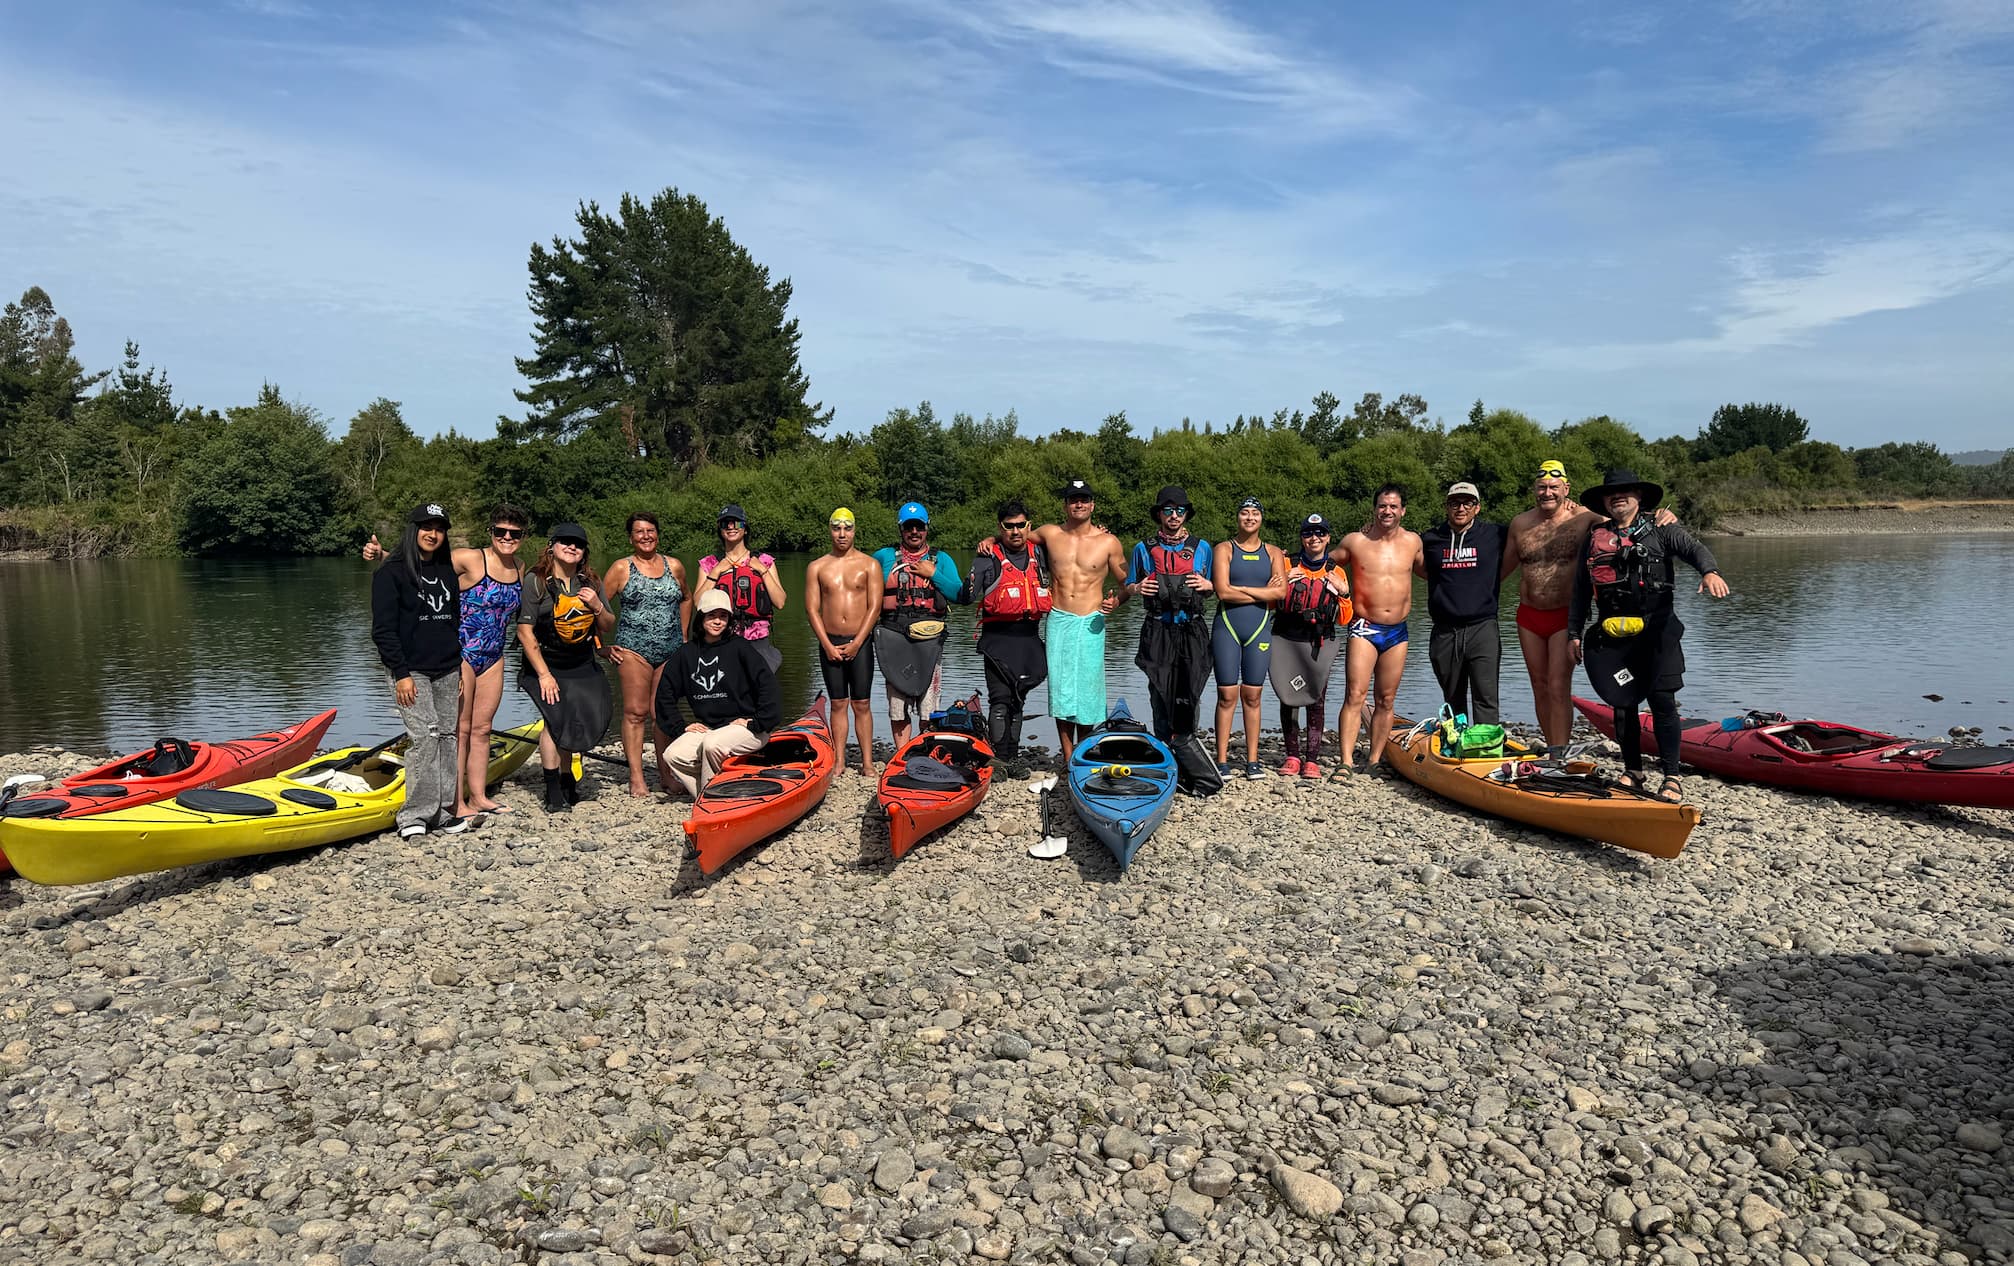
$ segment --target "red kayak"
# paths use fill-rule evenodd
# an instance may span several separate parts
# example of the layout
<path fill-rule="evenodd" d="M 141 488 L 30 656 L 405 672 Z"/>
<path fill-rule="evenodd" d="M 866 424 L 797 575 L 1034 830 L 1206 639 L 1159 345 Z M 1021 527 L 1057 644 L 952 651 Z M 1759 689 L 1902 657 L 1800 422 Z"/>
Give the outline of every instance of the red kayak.
<path fill-rule="evenodd" d="M 193 789 L 221 787 L 271 777 L 310 759 L 337 712 L 333 709 L 277 731 L 221 743 L 189 742 L 175 738 L 160 738 L 154 747 L 64 779 L 49 790 L 0 801 L 0 843 L 4 843 L 5 818 L 79 818 L 111 809 L 141 806 Z"/>
<path fill-rule="evenodd" d="M 773 732 L 762 748 L 726 759 L 719 774 L 704 785 L 683 828 L 698 851 L 702 873 L 711 874 L 745 849 L 774 835 L 806 816 L 824 800 L 837 763 L 830 736 L 825 695 L 818 695 L 805 717 L 793 725 Z"/>
<path fill-rule="evenodd" d="M 991 782 L 993 753 L 989 745 L 971 732 L 954 729 L 936 729 L 923 732 L 906 742 L 884 769 L 879 786 L 879 803 L 888 817 L 892 857 L 901 858 L 920 839 L 970 813 L 986 795 Z M 983 716 L 976 694 L 965 707 L 966 716 Z"/>
<path fill-rule="evenodd" d="M 1725 731 L 1718 720 L 1682 718 L 1680 757 L 1684 762 L 1721 776 L 1828 794 L 1913 803 L 1926 803 L 2014 809 L 2014 747 L 1961 747 L 1921 741 L 1826 721 L 1783 719 L 1750 713 L 1751 727 Z M 1613 739 L 1615 728 L 1612 710 L 1604 704 L 1575 696 L 1574 705 L 1599 730 Z M 1658 752 L 1647 714 L 1639 718 L 1645 754 Z"/>

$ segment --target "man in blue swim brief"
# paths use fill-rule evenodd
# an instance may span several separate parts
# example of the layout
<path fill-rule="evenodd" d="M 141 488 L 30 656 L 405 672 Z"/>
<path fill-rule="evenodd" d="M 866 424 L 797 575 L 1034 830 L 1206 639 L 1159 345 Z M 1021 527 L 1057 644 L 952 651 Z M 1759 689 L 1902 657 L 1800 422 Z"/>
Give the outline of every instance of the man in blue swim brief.
<path fill-rule="evenodd" d="M 1407 620 L 1411 609 L 1413 577 L 1424 574 L 1424 555 L 1421 537 L 1403 526 L 1405 507 L 1403 490 L 1389 483 L 1375 493 L 1372 520 L 1364 529 L 1346 535 L 1329 557 L 1348 568 L 1357 619 L 1351 624 L 1345 652 L 1347 698 L 1338 719 L 1340 750 L 1336 777 L 1349 777 L 1366 700 L 1375 684 L 1368 756 L 1369 767 L 1379 764 L 1392 729 L 1393 708 L 1408 649 Z"/>
<path fill-rule="evenodd" d="M 1348 627 L 1351 638 L 1367 640 L 1380 654 L 1408 641 L 1408 625 L 1403 621 L 1392 624 L 1375 623 L 1366 618 L 1358 618 Z"/>

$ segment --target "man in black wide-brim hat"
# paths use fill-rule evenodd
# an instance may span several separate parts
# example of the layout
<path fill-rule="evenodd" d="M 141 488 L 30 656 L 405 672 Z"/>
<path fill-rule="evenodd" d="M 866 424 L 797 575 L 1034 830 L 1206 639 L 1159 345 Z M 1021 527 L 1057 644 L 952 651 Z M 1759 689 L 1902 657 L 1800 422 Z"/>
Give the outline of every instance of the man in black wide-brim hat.
<path fill-rule="evenodd" d="M 1625 787 L 1644 790 L 1639 707 L 1649 703 L 1662 776 L 1657 798 L 1675 804 L 1683 798 L 1679 774 L 1680 730 L 1676 694 L 1684 682 L 1683 625 L 1673 610 L 1674 559 L 1682 559 L 1701 573 L 1700 590 L 1719 600 L 1730 592 L 1708 548 L 1675 522 L 1657 526 L 1650 517 L 1664 498 L 1663 488 L 1620 468 L 1586 494 L 1586 503 L 1606 510 L 1608 516 L 1593 528 L 1576 571 L 1569 619 L 1570 649 L 1576 663 L 1583 663 L 1595 692 L 1614 709 L 1616 736 L 1622 750 Z M 1598 621 L 1589 628 L 1590 612 Z"/>

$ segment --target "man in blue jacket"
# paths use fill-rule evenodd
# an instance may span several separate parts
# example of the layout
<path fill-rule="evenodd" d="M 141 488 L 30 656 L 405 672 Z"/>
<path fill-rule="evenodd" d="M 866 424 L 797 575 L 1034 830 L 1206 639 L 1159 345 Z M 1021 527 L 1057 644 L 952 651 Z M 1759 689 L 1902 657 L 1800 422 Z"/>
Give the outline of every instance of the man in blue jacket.
<path fill-rule="evenodd" d="M 886 687 L 893 740 L 898 749 L 912 734 L 912 724 L 920 731 L 940 704 L 942 657 L 950 603 L 967 601 L 958 569 L 950 554 L 930 548 L 928 511 L 919 501 L 909 501 L 898 509 L 899 543 L 874 552 L 884 579 L 881 620 L 875 635 L 876 652 Z"/>

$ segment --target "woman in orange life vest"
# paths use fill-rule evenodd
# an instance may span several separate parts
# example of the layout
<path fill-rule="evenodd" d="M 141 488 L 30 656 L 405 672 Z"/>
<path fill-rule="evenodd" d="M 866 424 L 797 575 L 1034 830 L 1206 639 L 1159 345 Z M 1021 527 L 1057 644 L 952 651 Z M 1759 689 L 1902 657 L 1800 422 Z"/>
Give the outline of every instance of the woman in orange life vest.
<path fill-rule="evenodd" d="M 1281 721 L 1286 754 L 1281 775 L 1318 779 L 1323 775 L 1319 762 L 1329 684 L 1342 642 L 1337 630 L 1346 628 L 1353 615 L 1346 570 L 1329 559 L 1330 527 L 1323 515 L 1310 513 L 1300 527 L 1301 549 L 1287 564 L 1287 596 L 1277 604 L 1269 678 L 1281 705 Z M 1306 727 L 1303 731 L 1298 713 L 1306 709 Z"/>
<path fill-rule="evenodd" d="M 580 525 L 568 522 L 551 528 L 547 545 L 525 580 L 516 625 L 524 664 L 518 681 L 546 722 L 538 744 L 545 785 L 544 805 L 548 812 L 566 812 L 579 798 L 570 754 L 592 750 L 607 733 L 613 710 L 608 682 L 596 654 L 598 640 L 613 631 L 616 616 L 600 596 L 600 579 L 588 562 L 588 537 Z"/>
<path fill-rule="evenodd" d="M 1047 676 L 1046 652 L 1041 636 L 1041 620 L 1052 608 L 1048 562 L 1043 547 L 1029 536 L 1029 516 L 1024 503 L 1016 498 L 999 507 L 997 537 L 978 551 L 960 601 L 979 603 L 978 650 L 983 660 L 989 706 L 989 740 L 1008 777 L 1026 777 L 1027 770 L 1018 757 L 1025 699 Z"/>
<path fill-rule="evenodd" d="M 1674 559 L 1681 559 L 1701 573 L 1700 590 L 1719 600 L 1730 593 L 1711 551 L 1677 523 L 1658 525 L 1650 517 L 1662 500 L 1663 489 L 1625 469 L 1611 470 L 1603 484 L 1586 492 L 1585 504 L 1606 508 L 1609 517 L 1594 525 L 1577 568 L 1569 615 L 1570 652 L 1576 662 L 1585 664 L 1590 684 L 1615 713 L 1615 731 L 1625 770 L 1623 784 L 1641 791 L 1643 762 L 1639 707 L 1648 701 L 1663 775 L 1657 798 L 1673 804 L 1682 801 L 1679 757 L 1681 730 L 1675 693 L 1683 686 L 1682 623 L 1673 610 Z M 1599 622 L 1587 628 L 1591 612 Z"/>
<path fill-rule="evenodd" d="M 715 587 L 726 593 L 731 605 L 731 632 L 749 642 L 761 654 L 773 673 L 781 666 L 782 654 L 769 641 L 772 616 L 785 607 L 786 595 L 772 555 L 751 553 L 748 545 L 749 523 L 740 505 L 731 503 L 723 507 L 717 517 L 720 550 L 699 560 L 700 578 L 693 591 L 693 601 Z"/>

